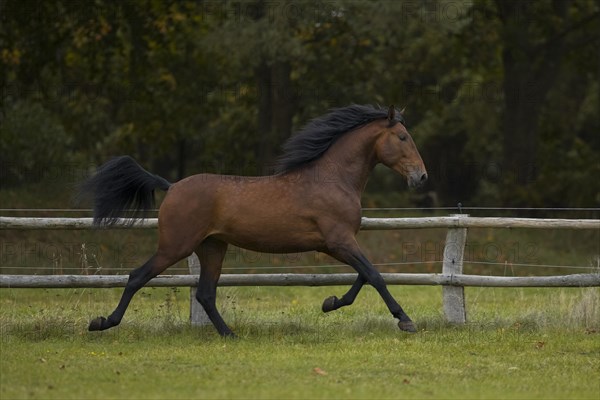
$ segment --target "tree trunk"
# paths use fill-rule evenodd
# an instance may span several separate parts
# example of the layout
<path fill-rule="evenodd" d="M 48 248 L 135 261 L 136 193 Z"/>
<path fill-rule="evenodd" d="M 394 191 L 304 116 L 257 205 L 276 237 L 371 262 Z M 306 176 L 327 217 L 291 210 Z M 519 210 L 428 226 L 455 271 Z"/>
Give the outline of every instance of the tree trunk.
<path fill-rule="evenodd" d="M 257 153 L 258 163 L 259 165 L 263 165 L 266 159 L 269 142 L 271 141 L 271 132 L 272 128 L 271 117 L 272 105 L 271 107 L 272 99 L 270 94 L 271 88 L 271 75 L 270 68 L 264 61 L 256 70 L 256 74 L 258 93 L 258 134 L 260 139 L 258 143 Z"/>
<path fill-rule="evenodd" d="M 272 110 L 272 120 L 273 141 L 267 155 L 268 162 L 272 161 L 278 154 L 281 144 L 291 135 L 294 104 L 294 98 L 291 85 L 291 67 L 289 63 L 285 62 L 279 62 L 274 64 L 271 71 L 272 95 L 272 100 L 271 104 Z"/>
<path fill-rule="evenodd" d="M 178 147 L 177 156 L 177 180 L 180 180 L 186 177 L 187 157 L 187 148 L 188 144 L 186 138 L 182 138 L 178 140 L 177 147 Z"/>
<path fill-rule="evenodd" d="M 502 61 L 504 70 L 503 85 L 505 106 L 503 120 L 503 153 L 504 173 L 503 204 L 508 205 L 516 205 L 520 202 L 518 193 L 526 193 L 527 187 L 537 179 L 536 162 L 538 139 L 538 119 L 544 102 L 557 77 L 564 52 L 564 36 L 556 34 L 552 40 L 540 43 L 536 41 L 535 28 L 531 26 L 535 21 L 532 3 L 509 0 L 497 0 L 497 6 L 503 26 L 503 44 Z M 560 21 L 565 20 L 567 4 L 565 0 L 555 0 L 552 5 L 553 16 Z M 563 25 L 557 24 L 557 30 Z"/>
<path fill-rule="evenodd" d="M 258 146 L 258 163 L 266 168 L 267 172 L 271 172 L 269 167 L 273 165 L 282 143 L 291 133 L 294 104 L 294 97 L 292 93 L 290 74 L 291 68 L 288 62 L 277 62 L 270 66 L 263 62 L 256 70 L 256 74 L 258 90 L 258 126 L 260 138 Z"/>

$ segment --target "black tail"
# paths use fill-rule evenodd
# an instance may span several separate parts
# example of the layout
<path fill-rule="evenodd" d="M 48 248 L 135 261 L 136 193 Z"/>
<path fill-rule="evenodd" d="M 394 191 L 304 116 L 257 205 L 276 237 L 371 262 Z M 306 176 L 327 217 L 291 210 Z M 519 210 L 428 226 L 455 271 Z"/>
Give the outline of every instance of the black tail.
<path fill-rule="evenodd" d="M 154 208 L 154 189 L 160 189 L 166 191 L 172 185 L 168 181 L 143 169 L 138 163 L 128 156 L 123 156 L 112 159 L 97 169 L 96 174 L 84 181 L 79 187 L 77 199 L 81 200 L 92 197 L 94 206 L 94 225 L 112 226 L 122 217 L 131 219 L 129 223 L 133 223 L 135 219 L 145 218 L 148 210 Z"/>

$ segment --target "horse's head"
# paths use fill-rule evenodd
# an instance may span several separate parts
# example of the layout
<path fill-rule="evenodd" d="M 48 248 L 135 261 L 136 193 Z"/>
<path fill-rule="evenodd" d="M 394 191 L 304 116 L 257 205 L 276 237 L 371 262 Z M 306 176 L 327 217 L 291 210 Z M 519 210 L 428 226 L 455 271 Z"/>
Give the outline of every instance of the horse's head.
<path fill-rule="evenodd" d="M 379 136 L 375 145 L 376 154 L 378 161 L 405 177 L 410 187 L 414 187 L 422 185 L 427 180 L 427 172 L 424 164 L 412 138 L 401 121 L 396 118 L 394 106 L 390 106 L 387 119 L 386 126 Z"/>

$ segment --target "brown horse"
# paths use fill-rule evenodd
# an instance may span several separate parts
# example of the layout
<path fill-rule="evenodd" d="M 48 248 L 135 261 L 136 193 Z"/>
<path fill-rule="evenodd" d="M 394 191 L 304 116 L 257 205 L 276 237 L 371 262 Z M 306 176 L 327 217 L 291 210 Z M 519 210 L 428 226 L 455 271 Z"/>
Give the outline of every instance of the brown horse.
<path fill-rule="evenodd" d="M 426 169 L 414 143 L 405 127 L 402 115 L 391 106 L 388 111 L 370 106 L 352 106 L 336 109 L 330 113 L 312 121 L 285 144 L 277 175 L 261 177 L 232 177 L 208 174 L 194 175 L 173 184 L 144 170 L 128 156 L 113 159 L 99 168 L 96 174 L 81 185 L 81 193 L 94 198 L 94 222 L 99 225 L 112 225 L 121 217 L 140 218 L 152 205 L 156 188 L 168 191 L 159 211 L 159 239 L 157 252 L 142 266 L 132 271 L 118 306 L 108 318 L 98 317 L 90 322 L 89 331 L 104 330 L 119 324 L 134 294 L 153 278 L 174 264 L 195 252 L 199 258 L 201 266 L 197 297 L 219 334 L 226 337 L 234 335 L 216 309 L 216 290 L 228 244 L 256 251 L 281 253 L 310 251 L 314 250 L 325 253 L 353 267 L 358 273 L 356 281 L 343 297 L 328 297 L 321 306 L 324 313 L 352 304 L 364 283 L 371 284 L 381 296 L 403 331 L 415 332 L 414 324 L 389 292 L 381 275 L 363 254 L 355 238 L 361 224 L 361 196 L 370 173 L 377 163 L 382 163 L 406 178 L 410 187 L 420 185 L 427 179 Z"/>

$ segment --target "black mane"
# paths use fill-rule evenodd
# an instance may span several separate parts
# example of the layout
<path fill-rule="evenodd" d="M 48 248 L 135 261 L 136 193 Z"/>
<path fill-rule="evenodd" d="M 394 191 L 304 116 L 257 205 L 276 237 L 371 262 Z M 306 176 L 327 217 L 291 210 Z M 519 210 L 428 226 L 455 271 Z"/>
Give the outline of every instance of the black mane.
<path fill-rule="evenodd" d="M 387 118 L 389 110 L 368 105 L 353 105 L 346 107 L 333 109 L 327 114 L 312 120 L 298 132 L 289 138 L 283 146 L 283 154 L 278 158 L 277 171 L 281 173 L 290 171 L 321 157 L 330 146 L 341 136 L 346 133 L 375 120 Z M 396 121 L 404 124 L 403 118 L 397 110 L 395 114 Z"/>

